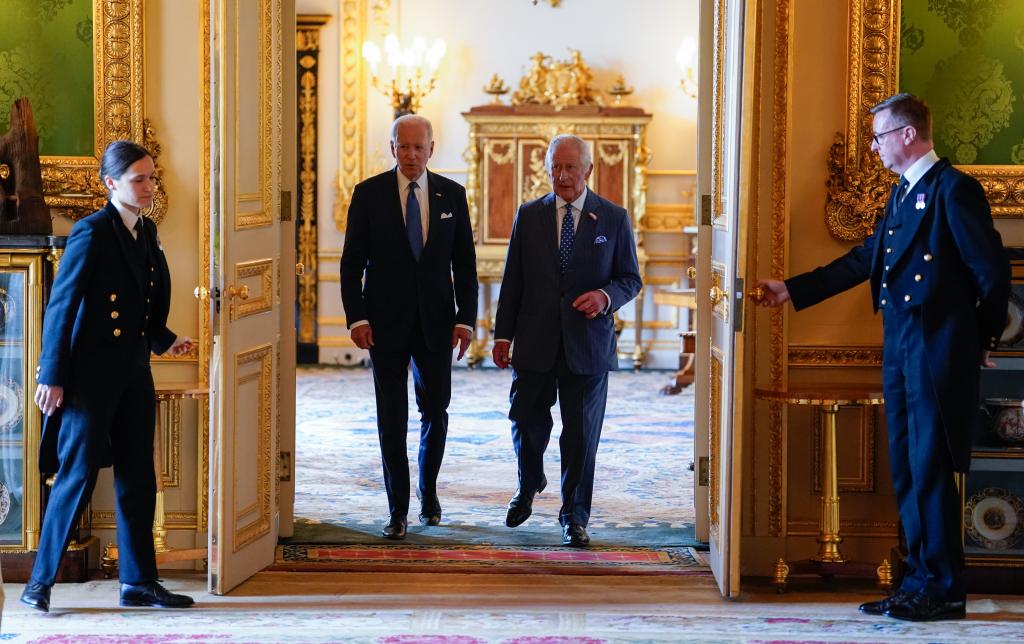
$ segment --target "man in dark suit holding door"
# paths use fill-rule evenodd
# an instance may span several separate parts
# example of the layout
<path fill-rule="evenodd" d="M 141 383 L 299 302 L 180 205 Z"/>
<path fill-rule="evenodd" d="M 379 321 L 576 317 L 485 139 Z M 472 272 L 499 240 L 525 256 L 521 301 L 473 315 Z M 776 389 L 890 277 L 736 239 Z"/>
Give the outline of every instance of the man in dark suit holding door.
<path fill-rule="evenodd" d="M 518 460 L 518 488 L 509 505 L 505 524 L 515 528 L 531 515 L 534 496 L 546 486 L 542 460 L 553 425 L 550 409 L 558 398 L 563 424 L 560 440 L 562 505 L 559 516 L 564 544 L 580 548 L 590 543 L 586 528 L 590 516 L 596 455 L 606 406 L 608 371 L 617 368 L 613 313 L 637 295 L 642 285 L 629 215 L 621 208 L 586 188 L 593 166 L 588 143 L 573 135 L 558 135 L 551 140 L 545 160 L 553 192 L 521 206 L 513 226 L 499 298 L 492 356 L 498 368 L 514 367 L 510 398 L 513 441 Z"/>
<path fill-rule="evenodd" d="M 415 395 L 421 419 L 418 494 L 421 504 L 420 523 L 431 526 L 439 525 L 442 511 L 435 487 L 445 447 L 451 391 L 452 348 L 459 347 L 458 360 L 463 357 L 471 340 L 477 313 L 477 284 L 475 252 L 464 187 L 425 169 L 433 150 L 432 126 L 425 117 L 405 114 L 392 124 L 390 148 L 397 167 L 359 183 L 352 194 L 341 264 L 341 294 L 351 336 L 358 348 L 369 349 L 375 384 L 378 429 L 390 517 L 381 534 L 395 540 L 406 537 L 410 484 L 406 439 L 408 431 L 407 370 L 412 360 Z"/>
<path fill-rule="evenodd" d="M 901 175 L 877 227 L 864 243 L 829 264 L 785 280 L 762 280 L 764 306 L 779 306 L 790 299 L 798 311 L 870 279 L 874 308 L 883 312 L 883 382 L 889 438 L 889 457 L 901 523 L 907 542 L 907 570 L 897 594 L 859 606 L 861 611 L 917 622 L 965 617 L 965 597 L 961 502 L 953 474 L 969 471 L 973 422 L 979 395 L 980 366 L 993 367 L 990 357 L 1005 324 L 1009 291 L 1009 264 L 981 184 L 936 155 L 932 143 L 930 110 L 921 99 L 909 94 L 896 94 L 873 107 L 873 147 L 885 167 Z"/>

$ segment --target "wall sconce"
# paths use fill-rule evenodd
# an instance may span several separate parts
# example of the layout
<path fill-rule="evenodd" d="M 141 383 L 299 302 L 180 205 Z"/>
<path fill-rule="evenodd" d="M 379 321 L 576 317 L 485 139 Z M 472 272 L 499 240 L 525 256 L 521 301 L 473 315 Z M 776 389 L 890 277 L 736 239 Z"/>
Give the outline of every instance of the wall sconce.
<path fill-rule="evenodd" d="M 694 38 L 688 36 L 684 40 L 676 56 L 676 60 L 680 67 L 683 73 L 683 77 L 681 81 L 681 86 L 684 94 L 693 99 L 697 98 L 697 84 L 696 69 L 698 53 L 697 44 Z"/>
<path fill-rule="evenodd" d="M 420 109 L 422 99 L 436 86 L 436 71 L 446 51 L 444 40 L 436 39 L 428 50 L 425 39 L 418 37 L 414 39 L 411 46 L 403 48 L 395 34 L 389 34 L 384 41 L 383 52 L 391 69 L 390 80 L 383 80 L 378 74 L 378 66 L 382 58 L 381 48 L 372 41 L 363 42 L 362 55 L 370 66 L 372 85 L 390 99 L 396 118 L 405 114 L 415 113 Z"/>

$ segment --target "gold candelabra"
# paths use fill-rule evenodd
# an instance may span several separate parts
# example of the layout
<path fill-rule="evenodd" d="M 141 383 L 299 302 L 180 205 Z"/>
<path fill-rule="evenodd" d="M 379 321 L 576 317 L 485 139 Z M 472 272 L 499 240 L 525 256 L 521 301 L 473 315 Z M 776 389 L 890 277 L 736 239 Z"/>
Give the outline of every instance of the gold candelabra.
<path fill-rule="evenodd" d="M 371 41 L 364 42 L 362 52 L 364 58 L 370 66 L 372 85 L 390 99 L 395 118 L 405 114 L 414 113 L 419 110 L 424 97 L 435 88 L 437 80 L 436 71 L 446 51 L 444 40 L 436 39 L 428 49 L 425 39 L 419 37 L 415 38 L 410 46 L 403 48 L 395 34 L 389 34 L 384 41 L 383 52 L 377 44 Z M 385 78 L 377 72 L 383 57 L 391 69 L 389 78 Z"/>

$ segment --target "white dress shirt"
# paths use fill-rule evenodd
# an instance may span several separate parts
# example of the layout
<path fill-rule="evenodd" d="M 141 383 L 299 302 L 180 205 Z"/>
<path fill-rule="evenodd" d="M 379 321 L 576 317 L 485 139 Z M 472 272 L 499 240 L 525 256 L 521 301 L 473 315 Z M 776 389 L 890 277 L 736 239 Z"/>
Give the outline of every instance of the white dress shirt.
<path fill-rule="evenodd" d="M 135 229 L 136 222 L 140 219 L 140 215 L 132 211 L 115 197 L 110 197 L 111 204 L 117 209 L 123 223 L 133 238 L 137 240 L 137 232 Z"/>
<path fill-rule="evenodd" d="M 906 190 L 908 195 L 918 181 L 930 170 L 933 165 L 940 160 L 933 148 L 916 161 L 903 173 L 903 177 L 907 182 L 907 186 Z"/>

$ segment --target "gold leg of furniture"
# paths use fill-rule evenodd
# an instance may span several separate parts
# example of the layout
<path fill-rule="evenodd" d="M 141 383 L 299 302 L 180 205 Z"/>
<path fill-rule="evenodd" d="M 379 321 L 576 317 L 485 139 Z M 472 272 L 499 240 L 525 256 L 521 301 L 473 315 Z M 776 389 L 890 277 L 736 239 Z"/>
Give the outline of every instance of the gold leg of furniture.
<path fill-rule="evenodd" d="M 646 353 L 643 347 L 642 341 L 643 323 L 643 311 L 644 293 L 646 289 L 642 287 L 635 301 L 635 313 L 634 317 L 635 321 L 635 345 L 632 357 L 634 370 L 640 370 L 646 358 Z"/>
<path fill-rule="evenodd" d="M 154 548 L 157 553 L 167 551 L 164 504 L 164 489 L 162 471 L 163 414 L 166 406 L 164 401 L 160 400 L 157 404 L 156 424 L 154 438 L 153 461 L 156 483 L 156 494 L 153 531 Z"/>
<path fill-rule="evenodd" d="M 836 444 L 836 415 L 840 407 L 834 403 L 822 407 L 822 438 L 823 442 L 821 511 L 819 536 L 817 540 L 820 545 L 818 554 L 811 558 L 814 562 L 840 563 L 845 561 L 839 549 L 842 538 L 840 534 Z"/>
<path fill-rule="evenodd" d="M 101 569 L 105 579 L 109 579 L 117 575 L 118 565 L 118 550 L 116 545 L 112 543 L 108 543 L 105 547 L 100 562 Z"/>
<path fill-rule="evenodd" d="M 484 314 L 483 320 L 478 325 L 476 336 L 472 342 L 467 353 L 467 365 L 470 367 L 475 367 L 482 363 L 487 357 L 487 350 L 490 340 L 490 336 L 492 316 L 491 287 L 491 282 L 485 281 L 480 284 L 483 290 Z"/>
<path fill-rule="evenodd" d="M 785 591 L 788 581 L 788 577 L 790 572 L 790 568 L 782 558 L 779 558 L 775 565 L 771 584 L 772 583 L 780 593 Z"/>
<path fill-rule="evenodd" d="M 882 563 L 878 567 L 876 571 L 877 581 L 878 586 L 885 590 L 889 590 L 892 588 L 894 579 L 893 576 L 893 568 L 888 559 L 883 559 Z"/>

